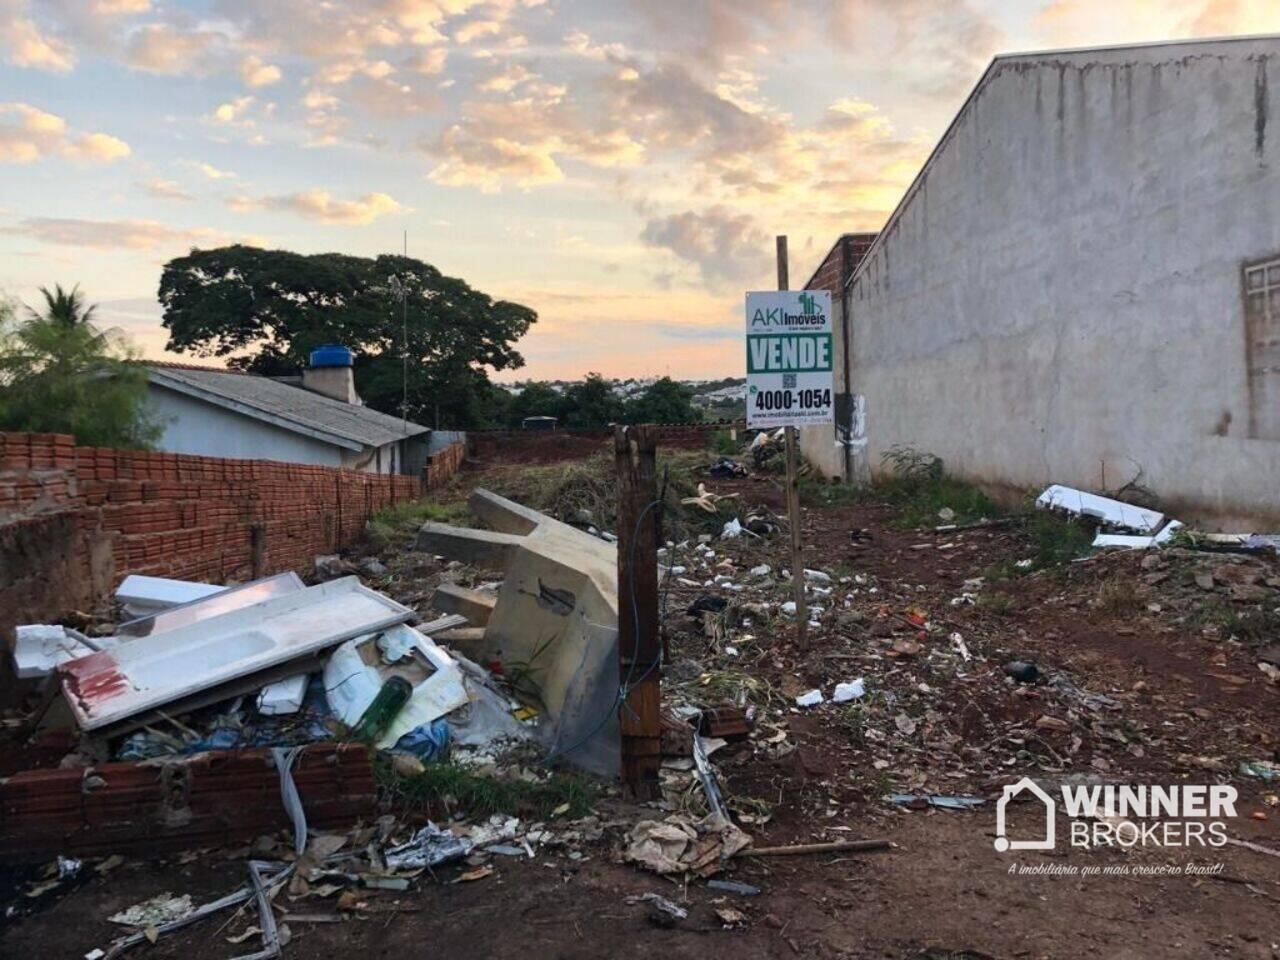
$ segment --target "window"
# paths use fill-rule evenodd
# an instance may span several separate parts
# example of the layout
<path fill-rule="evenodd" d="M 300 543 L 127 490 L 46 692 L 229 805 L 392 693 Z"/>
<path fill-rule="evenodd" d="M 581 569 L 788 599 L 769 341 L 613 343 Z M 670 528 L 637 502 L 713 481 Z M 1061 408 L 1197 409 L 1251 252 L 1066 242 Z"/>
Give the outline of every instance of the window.
<path fill-rule="evenodd" d="M 1245 265 L 1244 282 L 1250 422 L 1249 435 L 1255 439 L 1280 440 L 1280 258 L 1265 262 Z"/>

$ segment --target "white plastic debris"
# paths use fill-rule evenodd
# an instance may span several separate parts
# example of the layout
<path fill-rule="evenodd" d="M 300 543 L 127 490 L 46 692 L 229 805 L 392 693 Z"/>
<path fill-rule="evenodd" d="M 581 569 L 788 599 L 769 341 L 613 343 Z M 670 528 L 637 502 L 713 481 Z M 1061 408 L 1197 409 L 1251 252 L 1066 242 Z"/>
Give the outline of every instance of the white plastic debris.
<path fill-rule="evenodd" d="M 858 678 L 853 681 L 838 683 L 832 695 L 832 702 L 841 703 L 862 698 L 865 694 L 865 683 L 863 678 Z"/>
<path fill-rule="evenodd" d="M 807 580 L 825 584 L 830 583 L 832 579 L 830 575 L 821 571 L 810 569 L 804 569 L 804 575 Z"/>
<path fill-rule="evenodd" d="M 786 601 L 781 605 L 781 609 L 784 614 L 788 616 L 795 616 L 797 608 L 795 601 Z"/>
<path fill-rule="evenodd" d="M 407 625 L 399 624 L 378 634 L 359 637 L 340 646 L 329 659 L 324 671 L 325 694 L 330 708 L 348 727 L 355 727 L 389 675 L 401 676 L 413 685 L 413 693 L 378 742 L 379 748 L 389 748 L 407 733 L 468 703 L 468 696 L 458 663 L 426 636 Z"/>
<path fill-rule="evenodd" d="M 721 539 L 735 539 L 741 537 L 743 533 L 743 528 L 737 518 L 734 518 L 725 523 L 721 535 Z"/>
<path fill-rule="evenodd" d="M 772 572 L 772 568 L 767 564 L 762 564 L 755 567 L 751 568 L 749 572 L 751 576 L 759 578 L 768 576 Z"/>
<path fill-rule="evenodd" d="M 959 632 L 954 632 L 948 636 L 954 648 L 964 661 L 967 662 L 972 658 L 963 637 Z"/>
<path fill-rule="evenodd" d="M 110 922 L 140 928 L 155 926 L 185 917 L 195 910 L 191 895 L 187 894 L 175 897 L 168 892 L 134 905 L 107 918 Z"/>
<path fill-rule="evenodd" d="M 307 673 L 301 673 L 262 687 L 257 699 L 257 709 L 260 714 L 268 716 L 283 715 L 295 713 L 300 709 L 306 692 L 308 677 Z"/>
<path fill-rule="evenodd" d="M 1157 533 L 1153 536 L 1110 534 L 1099 532 L 1091 545 L 1095 548 L 1149 549 L 1162 546 L 1170 541 L 1184 525 L 1180 521 L 1171 520 Z"/>
<path fill-rule="evenodd" d="M 133 574 L 126 577 L 115 592 L 115 599 L 122 604 L 130 617 L 140 618 L 171 607 L 192 602 L 223 591 L 226 587 L 205 583 Z"/>
<path fill-rule="evenodd" d="M 48 676 L 60 664 L 88 655 L 94 651 L 62 626 L 34 624 L 17 626 L 15 630 L 15 641 L 12 654 L 18 678 L 27 679 Z"/>
<path fill-rule="evenodd" d="M 1152 534 L 1159 530 L 1165 519 L 1162 513 L 1093 494 L 1063 485 L 1051 485 L 1036 499 L 1037 506 L 1048 509 L 1058 509 L 1074 515 L 1092 517 L 1112 526 L 1124 528 L 1145 534 Z"/>
<path fill-rule="evenodd" d="M 823 693 L 818 689 L 812 689 L 796 697 L 795 701 L 798 707 L 811 707 L 823 703 L 825 700 Z"/>

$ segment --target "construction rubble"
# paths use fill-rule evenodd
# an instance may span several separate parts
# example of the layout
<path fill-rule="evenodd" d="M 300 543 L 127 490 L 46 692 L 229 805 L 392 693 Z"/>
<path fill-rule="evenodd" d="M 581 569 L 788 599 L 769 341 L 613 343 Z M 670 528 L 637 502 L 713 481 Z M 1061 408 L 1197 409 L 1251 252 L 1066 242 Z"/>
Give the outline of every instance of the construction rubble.
<path fill-rule="evenodd" d="M 659 928 L 742 930 L 771 920 L 751 902 L 782 884 L 763 864 L 806 856 L 834 866 L 845 857 L 899 850 L 896 835 L 910 816 L 986 818 L 1011 774 L 1046 784 L 1111 782 L 1123 770 L 1158 762 L 1187 775 L 1206 771 L 1257 786 L 1271 805 L 1280 776 L 1275 737 L 1246 722 L 1191 737 L 1166 725 L 1201 708 L 1151 692 L 1143 673 L 1100 679 L 1054 653 L 1081 608 L 1186 624 L 1204 602 L 1276 602 L 1275 538 L 1199 534 L 1159 511 L 1059 485 L 1044 490 L 1035 506 L 1089 526 L 1093 551 L 1054 568 L 1003 518 L 960 519 L 949 507 L 922 530 L 852 527 L 840 513 L 796 570 L 783 549 L 785 522 L 754 494 L 781 439 L 762 432 L 746 449 L 755 472 L 729 457 L 707 458 L 687 496 L 671 495 L 692 524 L 664 526 L 657 556 L 663 650 L 659 795 L 640 802 L 619 791 L 621 703 L 617 538 L 600 517 L 558 519 L 480 487 L 467 500 L 477 527 L 425 522 L 408 549 L 358 560 L 320 556 L 306 581 L 292 572 L 228 586 L 129 576 L 116 591 L 115 616 L 18 627 L 11 656 L 37 707 L 8 724 L 54 759 L 0 780 L 0 857 L 29 869 L 10 919 L 48 898 L 154 857 L 196 858 L 211 850 L 243 864 L 240 885 L 212 898 L 166 888 L 102 918 L 123 932 L 85 954 L 87 960 L 109 960 L 204 921 L 246 958 L 275 958 L 313 927 L 413 913 L 412 896 L 430 884 L 478 883 L 525 862 L 553 868 L 565 885 L 590 863 L 624 864 L 643 883 L 619 901 Z M 1266 684 L 1280 685 L 1277 644 L 1221 635 L 1204 671 L 1240 689 L 1237 652 L 1253 659 Z M 1017 623 L 1011 584 L 1061 619 L 1042 636 Z M 798 579 L 819 656 L 793 649 Z M 1108 572 L 1129 565 L 1143 590 L 1141 602 L 1107 592 Z M 1083 602 L 1057 577 L 1099 578 L 1098 599 Z M 936 564 L 939 572 L 913 582 L 896 564 Z M 527 814 L 501 809 L 501 790 L 525 797 Z M 451 779 L 418 795 L 434 770 Z M 875 552 L 896 537 L 892 564 Z M 690 889 L 713 899 L 697 914 Z"/>

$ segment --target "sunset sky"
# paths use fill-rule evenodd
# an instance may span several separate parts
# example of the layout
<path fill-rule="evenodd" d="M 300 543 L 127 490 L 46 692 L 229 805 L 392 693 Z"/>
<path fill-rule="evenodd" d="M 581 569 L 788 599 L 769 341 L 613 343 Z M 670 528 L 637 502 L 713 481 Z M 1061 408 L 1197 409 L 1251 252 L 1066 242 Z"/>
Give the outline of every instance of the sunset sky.
<path fill-rule="evenodd" d="M 164 354 L 155 293 L 162 263 L 192 247 L 240 241 L 307 252 L 338 251 L 362 255 L 399 250 L 406 229 L 410 253 L 488 292 L 535 307 L 541 319 L 521 346 L 528 362 L 517 378 L 576 378 L 591 369 L 613 376 L 709 377 L 741 374 L 742 291 L 771 285 L 773 234 L 790 235 L 793 281 L 802 282 L 840 232 L 878 229 L 989 61 L 998 52 L 1280 30 L 1280 1 L 1264 0 L 337 0 L 0 0 L 0 290 L 31 303 L 39 285 L 77 283 L 150 357 Z"/>

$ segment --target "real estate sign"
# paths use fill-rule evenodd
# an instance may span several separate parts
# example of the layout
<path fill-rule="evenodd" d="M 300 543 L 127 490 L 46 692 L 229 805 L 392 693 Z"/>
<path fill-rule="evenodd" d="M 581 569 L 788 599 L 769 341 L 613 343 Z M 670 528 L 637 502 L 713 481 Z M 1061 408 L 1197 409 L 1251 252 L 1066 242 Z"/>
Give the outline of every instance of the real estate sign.
<path fill-rule="evenodd" d="M 772 291 L 746 294 L 747 423 L 752 427 L 806 426 L 833 421 L 833 345 L 830 291 Z"/>

